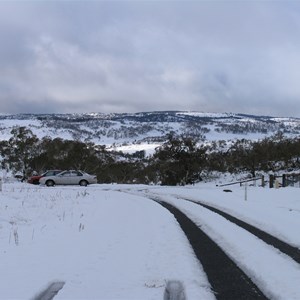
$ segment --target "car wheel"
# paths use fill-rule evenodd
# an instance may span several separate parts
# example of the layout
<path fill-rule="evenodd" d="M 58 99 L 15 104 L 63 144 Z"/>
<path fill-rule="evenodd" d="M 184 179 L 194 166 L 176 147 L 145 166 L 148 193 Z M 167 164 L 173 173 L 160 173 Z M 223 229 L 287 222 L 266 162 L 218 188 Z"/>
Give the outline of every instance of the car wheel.
<path fill-rule="evenodd" d="M 53 184 L 55 184 L 53 180 L 47 180 L 46 182 L 46 186 L 50 187 L 53 186 L 55 185 Z"/>
<path fill-rule="evenodd" d="M 89 183 L 85 180 L 81 180 L 79 183 L 80 186 L 87 186 L 88 184 Z"/>

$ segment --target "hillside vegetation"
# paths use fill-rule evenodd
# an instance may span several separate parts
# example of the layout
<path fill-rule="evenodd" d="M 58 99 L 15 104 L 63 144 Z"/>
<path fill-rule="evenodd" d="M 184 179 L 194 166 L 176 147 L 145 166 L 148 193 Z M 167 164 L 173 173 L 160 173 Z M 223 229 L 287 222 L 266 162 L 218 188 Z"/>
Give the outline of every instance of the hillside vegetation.
<path fill-rule="evenodd" d="M 146 157 L 145 151 L 138 151 L 132 154 L 115 151 L 108 151 L 105 145 L 99 145 L 89 142 L 48 137 L 38 138 L 29 128 L 22 126 L 16 126 L 11 131 L 11 138 L 0 142 L 1 168 L 15 172 L 21 171 L 26 179 L 34 170 L 40 173 L 48 169 L 79 169 L 97 175 L 99 183 L 135 183 L 173 185 L 180 185 L 191 184 L 208 177 L 215 171 L 237 173 L 246 172 L 254 178 L 258 172 L 270 172 L 275 173 L 281 170 L 300 170 L 300 139 L 296 137 L 287 137 L 281 132 L 258 141 L 243 139 L 238 139 L 229 143 L 222 141 L 217 141 L 210 143 L 185 135 L 178 135 L 173 132 L 169 133 L 160 147 L 156 148 L 154 154 Z"/>
<path fill-rule="evenodd" d="M 165 112 L 149 112 L 130 114 L 59 114 L 15 115 L 0 115 L 0 132 L 2 139 L 7 140 L 11 137 L 11 130 L 16 126 L 24 126 L 28 128 L 40 139 L 46 136 L 54 138 L 59 137 L 64 139 L 75 140 L 103 145 L 117 149 L 122 145 L 159 144 L 163 143 L 171 131 L 175 132 L 179 136 L 186 136 L 199 141 L 214 141 L 246 138 L 251 140 L 258 139 L 273 135 L 279 131 L 290 137 L 300 136 L 300 119 L 294 118 L 278 118 L 263 116 L 255 116 L 239 114 L 223 113 L 210 113 L 167 111 Z"/>

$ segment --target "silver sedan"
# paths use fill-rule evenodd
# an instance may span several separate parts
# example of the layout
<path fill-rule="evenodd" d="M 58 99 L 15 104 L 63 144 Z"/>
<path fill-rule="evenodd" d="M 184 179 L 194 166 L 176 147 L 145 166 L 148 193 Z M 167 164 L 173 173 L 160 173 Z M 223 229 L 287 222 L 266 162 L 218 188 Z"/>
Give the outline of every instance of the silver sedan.
<path fill-rule="evenodd" d="M 86 186 L 89 184 L 97 183 L 97 178 L 95 175 L 91 175 L 86 173 L 82 171 L 71 170 L 61 171 L 60 173 L 53 176 L 49 176 L 40 178 L 39 182 L 43 185 L 49 186 L 60 185 L 75 185 Z"/>

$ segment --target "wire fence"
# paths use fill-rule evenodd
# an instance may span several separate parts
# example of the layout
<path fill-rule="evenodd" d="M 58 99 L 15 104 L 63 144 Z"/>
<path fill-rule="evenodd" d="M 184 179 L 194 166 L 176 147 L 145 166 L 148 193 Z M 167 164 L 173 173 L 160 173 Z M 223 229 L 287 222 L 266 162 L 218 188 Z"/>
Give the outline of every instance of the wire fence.
<path fill-rule="evenodd" d="M 300 174 L 286 174 L 285 177 L 286 184 L 284 185 L 286 186 L 299 187 L 300 189 Z"/>
<path fill-rule="evenodd" d="M 269 186 L 269 188 L 273 188 L 286 187 L 290 186 L 291 187 L 296 187 L 300 188 L 300 173 L 294 173 L 292 174 L 284 174 L 279 176 L 275 175 L 264 176 L 233 182 L 219 185 L 217 186 L 223 187 L 238 184 L 241 186 L 246 182 L 251 184 L 255 186 L 263 186 L 261 187 Z"/>

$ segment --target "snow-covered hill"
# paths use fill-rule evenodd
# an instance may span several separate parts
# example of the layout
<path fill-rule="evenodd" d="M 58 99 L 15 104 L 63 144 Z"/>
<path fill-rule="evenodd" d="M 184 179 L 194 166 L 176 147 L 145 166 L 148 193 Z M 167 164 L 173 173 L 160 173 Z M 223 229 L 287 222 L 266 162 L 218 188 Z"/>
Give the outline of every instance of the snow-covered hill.
<path fill-rule="evenodd" d="M 10 131 L 15 126 L 25 126 L 31 129 L 34 134 L 41 138 L 45 136 L 49 136 L 53 138 L 58 137 L 65 139 L 74 139 L 82 141 L 90 141 L 94 143 L 116 148 L 125 151 L 132 151 L 152 149 L 163 141 L 168 133 L 173 132 L 179 135 L 191 136 L 200 140 L 205 140 L 209 141 L 218 140 L 228 140 L 245 138 L 253 140 L 272 135 L 280 130 L 291 137 L 300 135 L 300 118 L 282 118 L 266 116 L 258 116 L 241 114 L 225 113 L 184 112 L 180 111 L 162 111 L 160 112 L 149 112 L 133 113 L 111 114 L 94 113 L 84 114 L 36 114 L 0 115 L 0 126 L 1 140 L 6 140 L 10 138 Z"/>

